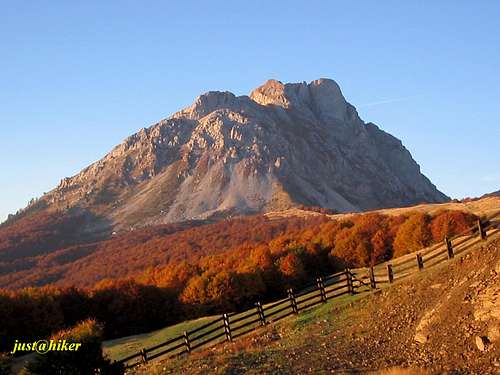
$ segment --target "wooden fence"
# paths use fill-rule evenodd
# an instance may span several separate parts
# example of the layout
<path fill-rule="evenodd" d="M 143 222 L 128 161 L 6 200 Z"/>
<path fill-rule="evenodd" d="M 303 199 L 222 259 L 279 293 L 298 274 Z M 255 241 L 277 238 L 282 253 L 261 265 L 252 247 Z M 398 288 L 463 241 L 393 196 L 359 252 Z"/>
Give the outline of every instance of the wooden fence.
<path fill-rule="evenodd" d="M 477 243 L 486 239 L 488 229 L 492 229 L 491 233 L 499 231 L 497 222 L 493 220 L 497 215 L 482 221 L 478 220 L 477 225 L 451 238 L 445 238 L 444 243 L 435 245 L 416 253 L 407 255 L 369 268 L 347 269 L 325 277 L 320 277 L 298 292 L 288 288 L 286 297 L 273 303 L 264 305 L 260 302 L 256 303 L 254 308 L 240 313 L 231 313 L 223 314 L 215 319 L 192 330 L 157 345 L 143 349 L 136 353 L 118 361 L 128 369 L 160 357 L 168 358 L 190 353 L 199 348 L 212 346 L 222 342 L 230 342 L 267 324 L 276 322 L 291 315 L 298 314 L 304 310 L 345 295 L 369 292 L 393 283 L 425 268 L 435 266 L 465 252 Z"/>

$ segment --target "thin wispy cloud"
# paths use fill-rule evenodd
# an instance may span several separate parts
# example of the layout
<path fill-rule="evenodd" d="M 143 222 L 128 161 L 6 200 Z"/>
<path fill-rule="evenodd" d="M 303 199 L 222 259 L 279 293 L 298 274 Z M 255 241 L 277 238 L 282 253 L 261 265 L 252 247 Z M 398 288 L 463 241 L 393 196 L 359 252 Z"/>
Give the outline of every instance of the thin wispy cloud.
<path fill-rule="evenodd" d="M 406 101 L 412 99 L 423 96 L 421 95 L 413 95 L 411 96 L 402 97 L 396 98 L 391 98 L 362 104 L 357 106 L 359 108 L 370 107 L 387 104 L 398 102 Z"/>

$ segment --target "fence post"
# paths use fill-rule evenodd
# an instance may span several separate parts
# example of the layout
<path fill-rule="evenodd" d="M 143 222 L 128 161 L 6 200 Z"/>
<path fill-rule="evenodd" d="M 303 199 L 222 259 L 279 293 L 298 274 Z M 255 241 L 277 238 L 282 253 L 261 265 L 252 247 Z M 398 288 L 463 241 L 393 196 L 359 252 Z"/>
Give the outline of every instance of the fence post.
<path fill-rule="evenodd" d="M 477 221 L 479 236 L 481 240 L 485 240 L 487 236 L 482 223 L 480 219 L 477 220 Z"/>
<path fill-rule="evenodd" d="M 145 365 L 148 361 L 147 353 L 145 349 L 143 347 L 140 351 L 141 356 L 142 360 L 142 361 Z"/>
<path fill-rule="evenodd" d="M 420 253 L 418 253 L 416 254 L 416 258 L 418 269 L 419 271 L 423 269 L 424 265 L 423 263 L 423 259 Z"/>
<path fill-rule="evenodd" d="M 392 283 L 394 279 L 393 270 L 392 265 L 391 264 L 387 264 L 387 274 L 389 282 L 390 283 Z"/>
<path fill-rule="evenodd" d="M 232 341 L 232 337 L 231 330 L 229 322 L 229 318 L 227 314 L 225 312 L 223 315 L 223 319 L 224 331 L 226 336 L 226 340 L 228 341 Z"/>
<path fill-rule="evenodd" d="M 347 267 L 346 267 L 344 272 L 345 272 L 347 284 L 348 293 L 351 294 L 351 283 L 349 271 Z"/>
<path fill-rule="evenodd" d="M 346 267 L 345 270 L 346 277 L 347 279 L 347 283 L 348 293 L 352 295 L 355 293 L 354 290 L 354 286 L 353 282 L 352 275 L 348 267 Z"/>
<path fill-rule="evenodd" d="M 185 346 L 188 353 L 191 351 L 191 346 L 189 336 L 187 331 L 184 331 L 183 333 Z"/>
<path fill-rule="evenodd" d="M 256 308 L 259 316 L 260 322 L 260 323 L 262 326 L 266 325 L 266 321 L 264 311 L 261 302 L 256 302 Z"/>
<path fill-rule="evenodd" d="M 292 310 L 294 314 L 298 314 L 298 309 L 294 293 L 292 288 L 291 288 L 289 289 L 288 290 L 288 294 Z"/>
<path fill-rule="evenodd" d="M 323 303 L 327 302 L 326 294 L 322 278 L 320 277 L 318 278 L 317 279 L 317 285 L 320 292 L 321 300 Z"/>
<path fill-rule="evenodd" d="M 454 257 L 454 253 L 452 243 L 447 236 L 445 236 L 444 241 L 447 249 L 448 259 L 450 259 Z"/>
<path fill-rule="evenodd" d="M 369 270 L 370 282 L 370 286 L 372 289 L 376 289 L 376 281 L 373 266 L 370 266 Z"/>

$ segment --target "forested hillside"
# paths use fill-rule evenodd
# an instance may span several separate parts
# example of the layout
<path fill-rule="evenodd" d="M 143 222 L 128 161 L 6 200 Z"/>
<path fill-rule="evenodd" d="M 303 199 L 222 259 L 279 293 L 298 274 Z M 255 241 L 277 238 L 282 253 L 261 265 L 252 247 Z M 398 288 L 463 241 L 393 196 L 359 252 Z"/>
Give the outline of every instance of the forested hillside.
<path fill-rule="evenodd" d="M 396 216 L 383 215 L 375 213 L 354 215 L 348 219 L 332 220 L 324 216 L 278 220 L 273 220 L 260 216 L 237 219 L 191 228 L 161 227 L 148 230 L 152 238 L 144 241 L 147 232 L 128 233 L 100 243 L 75 246 L 79 249 L 95 245 L 100 251 L 92 253 L 101 263 L 70 263 L 76 280 L 97 280 L 94 284 L 87 282 L 85 289 L 72 286 L 49 286 L 0 292 L 0 315 L 4 317 L 0 341 L 6 350 L 14 338 L 32 339 L 42 337 L 90 317 L 104 323 L 106 337 L 115 337 L 147 331 L 188 318 L 223 311 L 244 309 L 257 300 L 265 301 L 282 295 L 285 289 L 302 285 L 312 278 L 348 266 L 352 267 L 373 264 L 423 247 L 470 227 L 476 218 L 473 214 L 456 211 L 441 211 L 432 216 L 419 212 Z M 97 277 L 106 265 L 117 270 L 115 274 L 108 273 L 105 279 Z M 55 252 L 45 258 L 52 261 L 65 252 Z"/>

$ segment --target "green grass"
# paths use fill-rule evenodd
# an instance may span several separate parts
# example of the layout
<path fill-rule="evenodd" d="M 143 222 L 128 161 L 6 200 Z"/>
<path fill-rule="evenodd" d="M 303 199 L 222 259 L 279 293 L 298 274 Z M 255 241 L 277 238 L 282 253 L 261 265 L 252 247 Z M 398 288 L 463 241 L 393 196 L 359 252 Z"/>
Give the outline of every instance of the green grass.
<path fill-rule="evenodd" d="M 217 316 L 210 316 L 193 320 L 185 321 L 178 324 L 166 327 L 165 328 L 148 333 L 124 337 L 112 340 L 104 341 L 103 346 L 104 352 L 113 360 L 118 360 L 134 354 L 144 348 L 151 347 L 183 334 L 184 331 L 192 330 L 219 317 Z"/>
<path fill-rule="evenodd" d="M 112 340 L 105 341 L 103 344 L 104 351 L 109 358 L 113 360 L 119 360 L 138 352 L 143 348 L 151 347 L 183 334 L 184 331 L 190 331 L 202 325 L 215 320 L 221 315 L 215 315 L 187 321 L 148 333 L 124 337 Z M 292 323 L 296 328 L 303 326 L 322 317 L 329 320 L 331 317 L 330 311 L 333 306 L 341 306 L 354 301 L 362 297 L 362 295 L 344 295 L 330 300 L 324 304 L 317 305 L 301 312 L 297 317 L 293 315 L 275 324 L 288 324 Z M 252 315 L 236 323 L 237 327 L 257 318 L 257 315 Z M 249 313 L 249 309 L 230 317 L 231 321 Z M 268 313 L 287 306 L 286 303 L 265 312 Z M 252 327 L 258 328 L 261 323 L 257 322 L 241 330 L 242 331 Z M 196 336 L 215 327 L 213 326 L 196 333 Z M 223 331 L 222 329 L 206 337 L 214 336 Z M 224 341 L 226 337 L 221 337 L 218 342 Z M 275 302 L 264 305 L 264 309 L 268 306 Z M 288 310 L 277 315 L 285 314 Z"/>
<path fill-rule="evenodd" d="M 287 369 L 288 363 L 287 350 L 293 350 L 293 348 L 299 348 L 311 338 L 306 332 L 319 329 L 314 325 L 319 322 L 324 323 L 322 330 L 327 326 L 329 330 L 342 326 L 349 317 L 347 310 L 341 308 L 365 297 L 368 293 L 352 295 L 346 295 L 331 299 L 324 303 L 301 312 L 297 315 L 292 315 L 276 323 L 272 326 L 267 326 L 267 330 L 272 327 L 282 332 L 288 332 L 284 337 L 280 338 L 279 345 L 266 347 L 262 350 L 238 350 L 215 357 L 180 357 L 164 362 L 153 362 L 146 372 L 152 375 L 165 374 L 164 366 L 170 370 L 178 368 L 185 368 L 187 363 L 195 368 L 206 365 L 210 366 L 210 373 L 217 374 L 238 374 L 257 366 L 265 373 L 275 373 L 276 368 Z M 260 331 L 254 331 L 258 336 Z"/>
<path fill-rule="evenodd" d="M 220 317 L 220 315 L 214 315 L 187 321 L 148 333 L 124 337 L 104 342 L 103 348 L 108 357 L 114 360 L 119 360 L 138 352 L 143 348 L 149 348 L 178 336 L 182 335 L 184 331 L 191 331 Z M 316 305 L 300 312 L 298 316 L 292 315 L 276 323 L 278 326 L 284 324 L 298 330 L 302 329 L 314 321 L 323 320 L 330 322 L 339 318 L 331 314 L 332 308 L 343 306 L 360 299 L 369 294 L 364 291 L 355 295 L 344 295 L 329 299 L 327 303 Z M 256 319 L 257 315 L 252 315 L 236 323 L 235 326 L 240 326 L 251 320 Z M 286 303 L 265 311 L 266 315 L 289 305 Z M 247 310 L 230 317 L 230 321 L 237 319 L 242 316 L 247 314 L 251 311 Z M 257 329 L 261 323 L 257 322 L 236 332 L 241 332 L 252 327 Z M 221 329 L 202 339 L 214 336 L 222 332 L 222 322 L 217 324 L 221 326 Z M 197 336 L 215 327 L 215 325 L 194 334 Z M 209 344 L 213 345 L 219 342 L 226 341 L 224 336 Z M 309 294 L 297 298 L 300 308 L 300 301 L 308 297 Z M 273 319 L 288 312 L 287 310 L 270 318 Z M 264 309 L 278 301 L 275 301 L 268 304 L 264 305 Z M 307 302 L 319 301 L 319 297 Z M 388 287 L 390 284 L 384 284 L 383 288 Z M 339 293 L 345 290 L 339 290 L 334 293 Z M 326 289 L 332 288 L 332 286 L 327 286 Z M 311 292 L 317 294 L 318 290 Z M 196 344 L 199 341 L 195 341 L 192 345 Z"/>
<path fill-rule="evenodd" d="M 182 335 L 184 331 L 191 331 L 220 317 L 220 315 L 214 315 L 186 321 L 148 333 L 133 335 L 103 342 L 103 350 L 108 357 L 113 360 L 118 360 L 137 353 L 143 348 L 148 348 Z M 333 299 L 327 303 L 310 308 L 300 313 L 298 317 L 291 316 L 284 320 L 297 319 L 298 324 L 305 322 L 309 319 L 315 319 L 315 315 L 328 310 L 332 303 L 338 304 L 342 304 L 350 302 L 359 297 L 355 296 L 344 295 Z M 265 308 L 279 301 L 288 300 L 286 298 L 263 305 L 266 315 L 283 308 L 289 306 L 288 301 L 271 309 Z M 257 318 L 257 312 L 254 308 L 255 313 L 231 326 L 233 330 L 238 327 Z M 198 341 L 192 342 L 192 346 L 201 341 L 217 335 L 223 332 L 222 322 L 216 324 L 222 328 Z M 242 332 L 251 328 L 258 328 L 261 322 L 254 322 L 254 323 L 233 333 L 233 336 L 238 333 Z M 250 309 L 229 317 L 232 321 L 251 313 Z M 197 336 L 216 327 L 215 325 L 193 334 Z M 286 310 L 270 318 L 271 320 L 285 314 L 290 310 Z M 224 341 L 226 337 L 222 336 L 209 345 Z M 300 301 L 308 297 L 309 293 L 296 299 L 300 306 Z M 319 297 L 307 302 L 319 301 Z M 318 290 L 311 293 L 317 294 Z M 344 290 L 340 290 L 334 293 L 338 293 Z M 327 291 L 331 286 L 326 287 Z M 164 349 L 158 349 L 159 352 Z"/>
<path fill-rule="evenodd" d="M 106 355 L 113 360 L 119 360 L 138 352 L 143 348 L 151 347 L 183 334 L 184 331 L 190 331 L 195 329 L 220 317 L 222 315 L 214 315 L 186 321 L 148 333 L 133 335 L 103 342 L 103 348 Z M 236 327 L 252 320 L 256 319 L 257 315 L 253 315 L 236 323 Z M 248 313 L 248 310 L 230 317 L 230 321 L 236 319 Z M 197 336 L 215 327 L 215 325 L 194 334 Z M 258 322 L 244 328 L 259 327 Z M 286 306 L 284 304 L 268 311 L 270 312 Z M 221 332 L 222 329 L 206 337 L 214 336 Z M 225 338 L 222 338 L 218 341 L 224 341 Z"/>
<path fill-rule="evenodd" d="M 205 324 L 215 320 L 222 315 L 214 315 L 186 321 L 148 333 L 133 335 L 103 342 L 103 350 L 108 357 L 113 360 L 119 360 L 129 356 L 138 352 L 143 348 L 148 348 L 169 340 L 175 337 L 182 335 L 184 331 L 191 331 Z M 237 327 L 257 318 L 257 315 L 252 315 L 236 323 Z M 248 314 L 251 310 L 247 310 L 230 317 L 230 320 L 237 319 L 242 316 Z M 204 337 L 203 339 L 214 336 L 222 332 L 222 323 L 219 323 L 221 329 L 208 336 Z M 195 337 L 215 327 L 215 325 L 195 333 Z M 244 328 L 245 329 L 252 327 L 258 327 L 259 323 L 257 322 Z M 268 311 L 270 312 L 286 306 L 286 303 Z M 223 337 L 218 340 L 220 342 L 226 339 Z"/>
<path fill-rule="evenodd" d="M 183 334 L 184 331 L 190 331 L 195 329 L 200 326 L 212 321 L 220 317 L 220 315 L 214 315 L 193 320 L 185 321 L 175 325 L 166 327 L 162 329 L 148 333 L 125 337 L 113 340 L 106 341 L 103 345 L 105 353 L 113 360 L 118 360 L 138 352 L 143 348 L 151 347 Z M 360 299 L 369 294 L 369 287 L 364 287 L 360 289 L 361 293 L 354 295 L 345 295 L 331 299 L 327 303 L 318 305 L 301 312 L 297 317 L 293 315 L 276 323 L 278 325 L 285 324 L 292 327 L 297 330 L 306 329 L 307 325 L 319 320 L 325 320 L 329 322 L 338 320 L 340 317 L 331 314 L 332 308 L 343 306 Z M 256 315 L 252 315 L 235 324 L 240 326 L 256 318 Z M 265 315 L 289 305 L 285 303 L 266 311 Z M 238 318 L 249 313 L 250 309 L 230 317 L 230 321 Z M 379 291 L 388 288 L 392 284 L 385 283 L 377 285 Z M 424 268 L 423 272 L 416 272 L 409 277 L 418 277 L 430 270 Z M 209 337 L 214 336 L 222 332 L 222 323 L 219 323 L 221 329 L 202 339 L 203 340 Z M 252 328 L 250 327 L 258 328 L 261 323 L 257 322 L 237 332 Z M 197 336 L 215 327 L 216 326 L 212 326 L 195 334 Z M 224 341 L 226 337 L 222 337 L 210 344 L 211 345 Z M 310 294 L 296 298 L 300 305 L 300 301 L 308 297 Z M 273 319 L 289 311 L 288 310 L 270 318 Z M 398 284 L 407 278 L 400 280 L 395 280 L 394 284 Z M 264 305 L 264 309 L 268 306 L 279 301 L 275 301 L 268 304 Z M 319 296 L 313 300 L 306 302 L 308 303 L 319 300 Z M 327 291 L 332 286 L 326 286 Z M 334 293 L 342 292 L 344 290 L 340 290 Z M 317 291 L 311 292 L 317 294 Z"/>
<path fill-rule="evenodd" d="M 342 315 L 338 315 L 332 314 L 332 309 L 339 307 L 345 306 L 362 298 L 366 297 L 369 293 L 359 293 L 361 294 L 349 295 L 345 295 L 329 300 L 325 303 L 311 308 L 301 312 L 296 316 L 292 316 L 283 322 L 290 325 L 295 329 L 299 331 L 307 328 L 308 325 L 319 321 L 326 321 L 330 323 L 343 319 Z"/>

